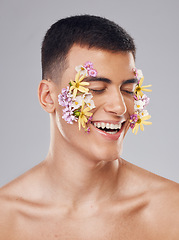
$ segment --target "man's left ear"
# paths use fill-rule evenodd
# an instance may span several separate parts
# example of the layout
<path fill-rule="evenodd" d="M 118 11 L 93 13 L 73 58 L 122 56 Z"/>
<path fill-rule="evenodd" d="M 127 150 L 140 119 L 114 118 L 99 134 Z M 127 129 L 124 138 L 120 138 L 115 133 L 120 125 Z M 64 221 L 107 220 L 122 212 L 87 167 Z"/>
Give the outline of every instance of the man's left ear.
<path fill-rule="evenodd" d="M 40 104 L 45 111 L 49 113 L 53 113 L 55 109 L 55 103 L 53 99 L 53 82 L 45 80 L 42 80 L 39 85 L 38 90 L 38 96 Z"/>

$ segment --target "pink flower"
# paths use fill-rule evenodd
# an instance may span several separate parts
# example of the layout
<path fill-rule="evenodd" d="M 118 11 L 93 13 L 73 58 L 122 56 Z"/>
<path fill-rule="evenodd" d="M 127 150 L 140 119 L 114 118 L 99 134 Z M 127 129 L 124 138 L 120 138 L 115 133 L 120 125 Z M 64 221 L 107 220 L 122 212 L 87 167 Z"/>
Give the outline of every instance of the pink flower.
<path fill-rule="evenodd" d="M 135 123 L 130 123 L 131 130 L 132 129 L 135 127 Z"/>
<path fill-rule="evenodd" d="M 85 132 L 89 133 L 90 132 L 90 128 L 89 126 L 86 130 L 85 128 Z"/>
<path fill-rule="evenodd" d="M 88 119 L 87 125 L 89 122 L 91 122 L 92 118 L 92 117 L 91 115 Z"/>
<path fill-rule="evenodd" d="M 96 77 L 97 73 L 98 72 L 94 69 L 90 69 L 88 72 L 89 75 L 93 77 Z"/>
<path fill-rule="evenodd" d="M 93 69 L 93 63 L 89 61 L 85 63 L 84 68 L 85 68 L 89 71 L 91 69 Z"/>

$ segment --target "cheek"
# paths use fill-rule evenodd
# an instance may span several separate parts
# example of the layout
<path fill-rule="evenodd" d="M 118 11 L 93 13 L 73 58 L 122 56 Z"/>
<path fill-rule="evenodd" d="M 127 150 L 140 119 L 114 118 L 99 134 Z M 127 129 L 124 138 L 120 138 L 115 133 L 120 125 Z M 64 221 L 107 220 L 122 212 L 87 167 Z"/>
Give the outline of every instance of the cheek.
<path fill-rule="evenodd" d="M 132 96 L 130 99 L 126 99 L 125 101 L 128 113 L 130 114 L 128 115 L 132 115 L 134 112 L 134 100 Z"/>

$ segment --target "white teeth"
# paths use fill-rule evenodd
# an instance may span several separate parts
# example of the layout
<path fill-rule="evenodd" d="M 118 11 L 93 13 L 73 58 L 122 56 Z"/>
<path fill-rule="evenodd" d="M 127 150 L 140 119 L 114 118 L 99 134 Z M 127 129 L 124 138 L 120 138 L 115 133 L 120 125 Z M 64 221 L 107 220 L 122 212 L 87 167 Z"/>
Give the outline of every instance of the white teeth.
<path fill-rule="evenodd" d="M 116 134 L 117 132 L 117 130 L 112 132 L 108 131 L 109 134 Z"/>
<path fill-rule="evenodd" d="M 94 122 L 94 125 L 95 127 L 105 129 L 103 128 L 112 129 L 114 130 L 115 129 L 121 129 L 121 125 L 123 125 L 119 122 L 118 124 L 113 124 L 101 122 Z"/>
<path fill-rule="evenodd" d="M 110 124 L 108 123 L 106 123 L 106 128 L 109 129 L 110 128 Z"/>

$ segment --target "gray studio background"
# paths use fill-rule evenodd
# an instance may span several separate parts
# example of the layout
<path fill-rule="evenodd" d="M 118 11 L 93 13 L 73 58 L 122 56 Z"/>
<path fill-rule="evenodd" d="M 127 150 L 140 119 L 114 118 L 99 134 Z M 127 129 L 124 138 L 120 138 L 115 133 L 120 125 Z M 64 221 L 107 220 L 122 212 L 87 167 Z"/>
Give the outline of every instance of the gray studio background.
<path fill-rule="evenodd" d="M 38 102 L 37 93 L 38 85 L 41 79 L 40 49 L 43 37 L 47 29 L 57 20 L 63 17 L 79 14 L 89 13 L 106 17 L 116 22 L 123 27 L 134 37 L 137 47 L 137 57 L 136 66 L 143 70 L 145 78 L 145 84 L 152 84 L 153 92 L 147 95 L 151 97 L 151 101 L 148 109 L 152 117 L 153 126 L 145 126 L 145 131 L 134 136 L 131 132 L 128 133 L 124 146 L 123 158 L 139 166 L 169 179 L 179 182 L 179 164 L 178 157 L 179 143 L 178 139 L 179 129 L 179 79 L 179 45 L 179 16 L 178 12 L 179 6 L 179 1 L 152 0 L 148 1 L 142 0 L 137 0 L 133 1 L 127 0 L 113 0 L 105 2 L 104 0 L 94 1 L 70 0 L 56 0 L 54 1 L 36 0 L 31 1 L 27 0 L 0 0 L 0 78 L 1 88 L 0 100 L 1 104 L 0 119 L 0 186 L 5 184 L 43 160 L 47 154 L 49 142 L 49 118 L 47 113 L 42 110 Z"/>

